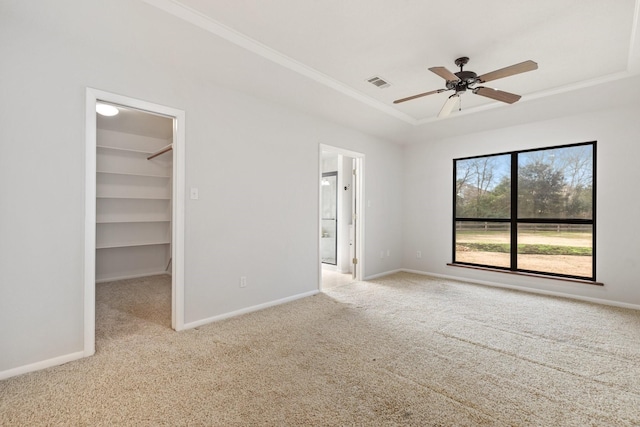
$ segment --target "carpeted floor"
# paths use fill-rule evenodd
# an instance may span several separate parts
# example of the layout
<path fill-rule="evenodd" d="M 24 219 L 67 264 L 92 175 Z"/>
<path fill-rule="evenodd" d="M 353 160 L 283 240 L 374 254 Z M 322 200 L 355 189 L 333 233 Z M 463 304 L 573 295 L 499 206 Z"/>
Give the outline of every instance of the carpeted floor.
<path fill-rule="evenodd" d="M 0 382 L 0 425 L 139 425 L 285 426 L 290 425 L 431 426 L 640 426 L 640 312 L 400 273 L 372 281 L 339 286 L 312 297 L 179 333 L 169 330 L 169 279 L 163 277 L 98 285 L 97 354 L 90 358 Z"/>

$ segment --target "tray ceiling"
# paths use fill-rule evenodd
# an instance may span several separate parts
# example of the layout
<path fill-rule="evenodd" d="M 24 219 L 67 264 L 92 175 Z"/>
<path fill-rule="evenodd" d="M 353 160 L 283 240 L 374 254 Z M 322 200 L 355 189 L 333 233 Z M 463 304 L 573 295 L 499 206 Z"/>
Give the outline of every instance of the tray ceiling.
<path fill-rule="evenodd" d="M 530 59 L 540 64 L 538 70 L 492 82 L 493 87 L 523 95 L 523 99 L 554 93 L 601 79 L 608 80 L 629 72 L 637 58 L 637 48 L 634 44 L 637 7 L 635 0 L 604 2 L 600 0 L 541 0 L 534 2 L 505 2 L 501 0 L 487 0 L 480 5 L 469 0 L 454 2 L 435 2 L 371 0 L 323 0 L 271 0 L 267 2 L 256 0 L 187 0 L 173 1 L 170 6 L 163 0 L 147 1 L 260 54 L 360 100 L 408 123 L 419 124 L 434 120 L 447 95 L 439 94 L 397 105 L 392 104 L 394 99 L 444 87 L 443 80 L 427 70 L 433 66 L 444 66 L 454 72 L 458 70 L 453 62 L 457 57 L 466 56 L 472 58 L 465 68 L 480 74 Z M 462 109 L 472 111 L 501 103 L 468 93 L 462 98 Z M 373 76 L 380 76 L 390 83 L 389 87 L 380 89 L 366 81 Z"/>

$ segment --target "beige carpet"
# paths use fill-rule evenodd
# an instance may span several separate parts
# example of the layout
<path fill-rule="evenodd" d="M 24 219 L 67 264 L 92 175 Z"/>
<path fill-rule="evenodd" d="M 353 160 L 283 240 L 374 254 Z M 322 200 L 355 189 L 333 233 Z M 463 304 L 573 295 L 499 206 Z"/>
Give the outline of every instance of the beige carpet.
<path fill-rule="evenodd" d="M 640 425 L 640 312 L 405 274 L 396 274 L 382 279 L 337 287 L 317 296 L 180 333 L 169 330 L 169 283 L 166 277 L 98 285 L 97 355 L 90 358 L 0 382 L 0 425 L 186 425 L 243 426 L 247 425 L 470 426 L 625 426 Z"/>

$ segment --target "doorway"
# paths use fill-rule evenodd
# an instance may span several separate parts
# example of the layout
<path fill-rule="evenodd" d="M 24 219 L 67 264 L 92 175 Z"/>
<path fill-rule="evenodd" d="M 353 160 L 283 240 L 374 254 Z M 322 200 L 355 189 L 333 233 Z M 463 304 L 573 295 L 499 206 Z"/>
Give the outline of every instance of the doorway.
<path fill-rule="evenodd" d="M 84 355 L 89 356 L 95 353 L 96 281 L 104 281 L 110 278 L 131 278 L 165 271 L 171 273 L 171 327 L 177 331 L 184 328 L 184 204 L 185 148 L 184 111 L 94 89 L 88 88 L 86 96 L 85 257 L 84 290 Z M 128 112 L 127 117 L 143 117 L 157 124 L 162 119 L 172 130 L 166 146 L 152 138 L 112 139 L 109 144 L 98 144 L 99 137 L 106 141 L 109 137 L 103 123 L 99 132 L 96 111 L 97 104 L 105 104 Z M 132 254 L 138 256 L 139 261 L 132 261 Z"/>
<path fill-rule="evenodd" d="M 320 289 L 326 289 L 347 284 L 362 278 L 364 261 L 362 248 L 364 239 L 362 207 L 364 154 L 322 144 L 320 148 L 319 235 Z"/>

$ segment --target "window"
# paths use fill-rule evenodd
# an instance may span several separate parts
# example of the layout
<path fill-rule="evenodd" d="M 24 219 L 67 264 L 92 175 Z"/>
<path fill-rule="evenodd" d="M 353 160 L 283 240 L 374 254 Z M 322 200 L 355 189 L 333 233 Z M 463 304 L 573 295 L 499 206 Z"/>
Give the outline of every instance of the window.
<path fill-rule="evenodd" d="M 595 198 L 596 142 L 590 142 L 563 146 L 459 159 L 454 159 L 454 180 L 453 263 L 572 278 L 595 280 Z"/>

